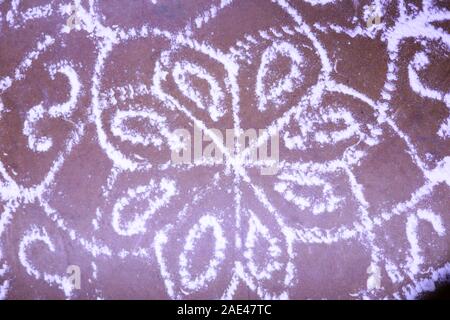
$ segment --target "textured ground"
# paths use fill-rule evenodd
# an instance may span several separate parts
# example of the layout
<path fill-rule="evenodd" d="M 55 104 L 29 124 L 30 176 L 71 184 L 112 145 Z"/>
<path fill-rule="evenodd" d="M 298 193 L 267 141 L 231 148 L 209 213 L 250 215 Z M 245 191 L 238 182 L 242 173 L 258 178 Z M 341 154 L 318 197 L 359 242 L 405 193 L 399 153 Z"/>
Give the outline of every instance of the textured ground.
<path fill-rule="evenodd" d="M 414 298 L 450 277 L 450 3 L 446 1 L 373 1 L 327 0 L 132 0 L 53 1 L 45 0 L 0 0 L 0 298 L 69 298 L 76 299 L 147 298 L 276 299 L 331 298 L 346 299 Z M 227 149 L 218 137 L 228 129 L 253 129 L 279 133 L 279 162 L 273 175 L 260 174 L 267 163 L 250 161 L 242 155 L 252 148 Z M 170 158 L 177 145 L 172 133 L 177 129 L 194 130 L 194 125 L 202 129 L 207 141 L 226 153 L 221 164 L 198 159 L 190 164 L 174 164 Z M 74 287 L 69 266 L 80 267 L 80 288 Z M 258 143 L 263 146 L 270 136 L 262 135 Z"/>

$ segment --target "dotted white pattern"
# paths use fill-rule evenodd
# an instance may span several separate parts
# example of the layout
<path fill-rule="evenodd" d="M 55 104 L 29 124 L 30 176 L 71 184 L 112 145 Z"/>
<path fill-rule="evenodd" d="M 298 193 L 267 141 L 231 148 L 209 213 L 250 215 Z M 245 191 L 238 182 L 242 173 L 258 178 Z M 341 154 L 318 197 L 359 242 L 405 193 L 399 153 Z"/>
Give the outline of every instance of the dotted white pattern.
<path fill-rule="evenodd" d="M 21 57 L 16 66 L 0 78 L 0 298 L 7 299 L 15 289 L 14 282 L 36 281 L 35 298 L 40 298 L 39 289 L 53 288 L 65 298 L 114 298 L 106 283 L 126 272 L 131 288 L 141 275 L 111 267 L 114 261 L 142 261 L 157 283 L 143 283 L 148 287 L 162 288 L 169 299 L 197 298 L 233 299 L 242 287 L 262 299 L 292 299 L 305 289 L 304 297 L 328 298 L 334 294 L 308 292 L 312 286 L 322 286 L 320 279 L 309 278 L 305 285 L 305 272 L 334 250 L 327 261 L 336 265 L 336 275 L 341 272 L 338 252 L 355 250 L 363 258 L 347 263 L 364 281 L 342 286 L 339 298 L 415 298 L 422 292 L 434 290 L 435 282 L 449 278 L 450 178 L 450 96 L 447 71 L 446 89 L 431 86 L 427 69 L 439 60 L 448 68 L 450 36 L 441 24 L 450 20 L 450 12 L 430 0 L 423 0 L 421 8 L 401 2 L 373 1 L 383 21 L 368 28 L 365 23 L 373 9 L 363 5 L 364 20 L 346 25 L 331 21 L 311 23 L 293 1 L 282 0 L 264 1 L 284 20 L 265 21 L 260 29 L 246 30 L 228 46 L 226 41 L 216 46 L 207 28 L 222 23 L 240 1 L 228 0 L 214 1 L 189 19 L 189 23 L 175 33 L 150 22 L 133 28 L 107 24 L 101 1 L 50 2 L 29 8 L 20 1 L 1 2 L 0 38 L 37 35 L 33 43 L 19 44 L 13 49 L 11 38 L 0 40 L 2 59 L 6 59 L 5 48 Z M 339 61 L 322 39 L 331 35 L 338 39 L 361 39 L 379 43 L 385 56 L 384 83 L 376 94 L 365 92 L 339 79 Z M 366 161 L 385 147 L 386 141 L 395 141 L 415 178 L 405 189 L 406 197 L 387 199 L 390 184 L 369 188 L 360 176 Z M 410 90 L 424 110 L 439 109 L 439 118 L 431 135 L 441 146 L 436 156 L 424 151 L 422 138 L 398 118 L 399 90 Z M 220 165 L 199 159 L 190 164 L 173 164 L 169 156 L 180 147 L 173 130 L 200 128 L 208 141 L 224 154 Z M 279 133 L 280 157 L 275 175 L 260 175 L 268 163 L 248 160 L 249 153 L 269 142 L 275 131 Z M 43 77 L 65 89 L 63 99 L 36 101 L 20 97 L 30 81 L 38 81 Z M 253 145 L 229 149 L 218 129 L 231 129 L 236 133 L 252 128 L 265 129 Z M 16 172 L 13 165 L 21 151 L 8 146 L 16 139 L 27 148 L 25 172 Z M 68 265 L 81 265 L 82 289 L 73 288 L 65 273 Z M 74 170 L 82 167 L 86 156 L 107 161 L 108 167 Z M 311 8 L 335 8 L 341 1 L 304 1 Z M 54 23 L 36 33 L 30 30 L 42 20 Z M 402 48 L 413 43 L 416 51 L 405 58 Z M 69 179 L 86 182 L 83 186 L 64 187 Z M 21 127 L 18 133 L 7 133 L 11 124 Z M 81 198 L 74 189 L 91 187 Z M 165 1 L 148 1 L 149 8 L 160 6 Z M 383 190 L 375 206 L 373 192 Z M 27 110 L 15 115 L 16 104 Z M 52 126 L 65 133 L 53 135 Z M 99 184 L 91 177 L 105 177 Z M 280 60 L 287 69 L 280 73 Z M 198 184 L 188 177 L 199 176 Z"/>

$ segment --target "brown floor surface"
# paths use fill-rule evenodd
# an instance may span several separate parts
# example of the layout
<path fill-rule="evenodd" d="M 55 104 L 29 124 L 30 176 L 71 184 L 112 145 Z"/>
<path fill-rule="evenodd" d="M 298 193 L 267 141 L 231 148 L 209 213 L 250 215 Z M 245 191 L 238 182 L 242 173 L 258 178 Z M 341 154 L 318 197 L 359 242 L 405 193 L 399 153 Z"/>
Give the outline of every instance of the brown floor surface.
<path fill-rule="evenodd" d="M 78 1 L 20 0 L 0 0 L 0 299 L 113 299 L 118 298 L 183 299 L 308 299 L 417 298 L 450 278 L 450 3 L 446 1 L 374 1 L 374 8 L 369 1 L 295 0 L 192 0 Z M 261 174 L 267 163 L 241 159 L 239 150 L 230 150 L 216 139 L 230 130 L 268 129 L 279 133 L 279 160 L 275 174 Z M 221 163 L 195 162 L 175 165 L 170 155 L 175 151 L 174 130 L 185 129 L 194 134 L 194 125 L 203 129 L 205 150 L 214 138 L 217 147 L 229 152 Z"/>

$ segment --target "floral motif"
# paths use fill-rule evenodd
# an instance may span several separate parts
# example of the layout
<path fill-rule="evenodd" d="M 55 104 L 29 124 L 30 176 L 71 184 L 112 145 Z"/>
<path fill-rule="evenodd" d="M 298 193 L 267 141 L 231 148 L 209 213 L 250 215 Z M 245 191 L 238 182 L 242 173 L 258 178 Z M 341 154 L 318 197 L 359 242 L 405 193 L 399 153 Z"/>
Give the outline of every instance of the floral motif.
<path fill-rule="evenodd" d="M 203 297 L 229 299 L 247 293 L 243 286 L 262 299 L 285 299 L 293 297 L 292 290 L 302 286 L 299 247 L 327 246 L 339 243 L 358 243 L 367 256 L 364 269 L 371 270 L 367 282 L 347 293 L 347 297 L 416 296 L 418 285 L 431 273 L 421 267 L 424 261 L 417 236 L 419 220 L 430 223 L 440 237 L 445 237 L 447 220 L 430 208 L 420 208 L 424 199 L 443 187 L 448 195 L 450 156 L 443 148 L 431 159 L 404 130 L 402 119 L 397 119 L 397 86 L 401 86 L 399 64 L 404 39 L 423 37 L 421 51 L 415 52 L 406 66 L 409 87 L 422 98 L 436 101 L 440 108 L 449 108 L 449 93 L 428 85 L 422 74 L 431 63 L 435 43 L 448 55 L 450 42 L 448 34 L 430 23 L 449 20 L 450 13 L 425 0 L 421 11 L 398 1 L 398 16 L 366 30 L 363 20 L 352 27 L 323 22 L 311 23 L 302 11 L 334 7 L 333 1 L 306 1 L 298 6 L 284 0 L 268 1 L 262 4 L 283 18 L 281 26 L 277 21 L 261 21 L 260 29 L 232 30 L 217 44 L 212 25 L 228 14 L 238 16 L 240 1 L 216 1 L 181 30 L 164 30 L 150 23 L 137 26 L 111 26 L 102 17 L 100 1 L 91 1 L 89 6 L 75 0 L 80 26 L 74 29 L 63 25 L 73 6 L 69 3 L 39 7 L 33 15 L 21 11 L 21 1 L 14 1 L 6 15 L 7 26 L 14 35 L 24 31 L 26 23 L 35 19 L 56 19 L 60 31 L 45 35 L 9 75 L 0 79 L 0 121 L 6 121 L 16 113 L 22 113 L 19 133 L 12 133 L 9 125 L 0 130 L 0 140 L 21 135 L 23 149 L 15 152 L 47 161 L 45 176 L 34 177 L 33 164 L 22 165 L 23 173 L 18 176 L 6 151 L 0 159 L 0 297 L 5 298 L 10 289 L 10 254 L 4 255 L 6 234 L 13 234 L 11 225 L 17 225 L 19 261 L 27 275 L 62 291 L 66 297 L 101 296 L 106 292 L 95 286 L 106 260 L 140 258 L 150 270 L 158 269 L 167 295 L 173 299 Z M 402 142 L 410 166 L 419 171 L 422 184 L 393 206 L 375 210 L 358 173 L 370 157 L 392 136 Z M 322 38 L 329 33 L 350 38 L 385 42 L 387 47 L 386 80 L 380 92 L 367 94 L 342 80 L 337 69 L 338 61 Z M 73 242 L 77 252 L 91 258 L 89 292 L 77 295 L 61 272 L 61 261 L 57 260 L 58 272 L 39 271 L 28 258 L 29 246 L 42 241 L 53 254 L 60 245 L 55 232 L 48 234 L 51 226 Z M 57 192 L 63 189 L 67 168 L 76 165 L 82 145 L 107 165 L 103 172 L 92 172 L 100 177 L 101 195 L 82 217 L 71 217 L 65 203 L 77 198 L 72 188 L 62 201 Z M 225 162 L 216 165 L 199 159 L 191 164 L 173 164 L 169 156 L 185 146 L 173 132 L 180 128 L 191 130 L 200 127 L 206 139 L 224 153 Z M 58 86 L 65 80 L 66 97 L 53 104 L 37 101 L 22 107 L 14 107 L 26 81 L 39 81 L 46 72 L 49 86 Z M 410 254 L 400 261 L 393 257 L 384 238 L 383 227 L 407 213 L 405 241 L 410 245 Z M 279 149 L 280 158 L 275 175 L 260 175 L 266 163 L 249 161 L 247 156 L 260 146 L 266 144 L 276 132 L 280 134 Z M 215 128 L 230 129 L 237 133 L 253 128 L 265 130 L 254 144 L 229 149 Z M 71 39 L 83 33 L 87 46 L 96 54 L 78 62 Z M 25 223 L 20 211 L 29 212 L 29 204 L 37 204 L 36 212 L 45 213 L 45 227 Z M 449 117 L 440 117 L 433 138 L 448 144 Z M 52 137 L 46 134 L 55 120 L 67 125 L 68 137 Z M 375 1 L 381 13 L 388 15 L 392 6 L 385 1 Z M 432 266 L 433 274 L 449 270 L 440 261 Z M 397 286 L 396 293 L 385 290 L 388 279 Z M 52 52 L 51 46 L 71 49 L 66 53 Z M 383 277 L 372 272 L 385 272 L 383 285 L 372 282 Z M 27 173 L 33 173 L 32 184 L 28 183 Z"/>

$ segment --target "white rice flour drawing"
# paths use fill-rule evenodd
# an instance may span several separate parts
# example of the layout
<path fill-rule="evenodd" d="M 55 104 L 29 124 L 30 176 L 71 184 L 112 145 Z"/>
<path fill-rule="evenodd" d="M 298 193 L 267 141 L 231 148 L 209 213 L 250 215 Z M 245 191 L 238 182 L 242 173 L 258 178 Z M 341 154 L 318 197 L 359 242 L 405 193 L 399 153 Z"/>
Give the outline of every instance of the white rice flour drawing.
<path fill-rule="evenodd" d="M 331 246 L 355 240 L 369 257 L 361 269 L 368 279 L 357 290 L 347 293 L 347 298 L 416 298 L 421 292 L 433 290 L 435 281 L 445 280 L 450 273 L 450 264 L 427 265 L 422 240 L 425 230 L 443 240 L 448 233 L 448 212 L 440 212 L 422 203 L 436 190 L 444 188 L 448 198 L 450 183 L 450 153 L 431 164 L 396 122 L 393 98 L 399 84 L 400 51 L 406 39 L 416 39 L 423 47 L 407 65 L 408 85 L 423 101 L 438 101 L 450 108 L 450 93 L 429 86 L 426 76 L 430 53 L 437 47 L 450 54 L 450 35 L 436 24 L 450 20 L 450 12 L 439 8 L 430 0 L 424 0 L 421 8 L 412 8 L 403 1 L 395 2 L 398 15 L 389 20 L 385 14 L 390 2 L 380 0 L 373 3 L 384 19 L 367 30 L 363 18 L 353 29 L 332 23 L 308 23 L 291 0 L 266 1 L 285 15 L 284 26 L 275 23 L 267 28 L 248 31 L 227 49 L 216 47 L 206 40 L 197 38 L 198 32 L 229 12 L 238 0 L 211 1 L 210 7 L 189 19 L 189 24 L 175 33 L 150 23 L 130 28 L 105 23 L 99 0 L 53 2 L 29 9 L 19 0 L 14 0 L 2 9 L 0 35 L 11 31 L 19 36 L 32 22 L 49 19 L 60 21 L 55 34 L 42 33 L 28 48 L 14 70 L 0 76 L 0 125 L 8 127 L 3 120 L 14 108 L 3 96 L 27 78 L 29 71 L 39 66 L 53 48 L 65 45 L 65 40 L 76 34 L 94 42 L 95 62 L 90 66 L 84 66 L 71 58 L 59 57 L 59 61 L 46 61 L 44 68 L 52 80 L 68 82 L 67 100 L 52 106 L 30 105 L 23 121 L 21 134 L 26 139 L 29 151 L 40 156 L 55 155 L 44 177 L 36 184 L 24 184 L 0 158 L 0 298 L 7 299 L 14 289 L 15 267 L 19 266 L 24 274 L 44 285 L 59 290 L 67 298 L 76 298 L 77 294 L 67 276 L 66 267 L 77 263 L 66 257 L 65 268 L 49 271 L 33 260 L 33 248 L 45 248 L 46 254 L 64 253 L 60 239 L 66 236 L 72 247 L 89 256 L 91 261 L 80 272 L 94 289 L 88 298 L 105 298 L 101 283 L 104 261 L 139 259 L 158 272 L 166 294 L 173 299 L 190 298 L 203 293 L 209 298 L 232 299 L 241 285 L 262 299 L 290 299 L 294 290 L 302 290 L 299 248 L 315 245 Z M 71 155 L 87 134 L 95 134 L 92 142 L 110 162 L 112 168 L 100 191 L 106 202 L 86 214 L 92 217 L 90 225 L 82 229 L 53 206 L 52 199 L 57 193 L 59 174 L 72 160 Z M 382 143 L 387 135 L 396 136 L 404 143 L 408 157 L 423 177 L 423 183 L 405 200 L 376 212 L 355 172 L 356 168 L 372 150 Z M 334 34 L 371 40 L 378 36 L 386 48 L 388 57 L 385 86 L 376 98 L 337 80 L 335 70 L 337 62 L 322 42 L 321 34 Z M 220 150 L 223 157 L 222 167 L 200 162 L 171 164 L 169 156 L 182 145 L 173 131 L 181 123 L 189 128 L 197 127 Z M 285 158 L 281 150 L 277 169 L 267 186 L 251 173 L 269 165 L 264 161 L 245 162 L 243 158 L 266 145 L 274 133 L 279 133 L 281 149 L 294 154 L 304 154 L 315 148 L 330 150 L 339 145 L 346 146 L 326 161 L 302 160 L 300 156 Z M 147 42 L 165 47 L 139 59 L 152 59 L 153 71 L 145 76 L 127 74 L 128 83 L 115 82 L 109 70 L 119 50 Z M 236 133 L 243 131 L 244 96 L 252 96 L 252 113 L 272 116 L 268 112 L 276 111 L 260 135 L 245 149 L 238 143 L 229 148 L 216 129 L 228 122 Z M 386 225 L 400 217 L 404 218 L 401 230 L 405 235 L 404 259 L 393 256 L 387 251 L 379 237 Z M 13 232 L 29 206 L 36 206 L 46 226 L 38 226 L 36 220 L 19 233 L 14 256 L 7 254 L 7 232 Z M 217 171 L 208 185 L 186 191 L 176 173 L 199 169 Z M 61 118 L 71 128 L 61 147 L 58 138 L 40 132 L 40 124 Z M 301 224 L 301 216 L 318 221 L 342 215 L 349 207 L 355 212 L 350 220 L 330 226 Z M 328 97 L 351 100 L 369 112 L 371 120 L 362 122 L 345 103 L 327 105 Z M 118 197 L 116 187 L 133 175 L 151 177 L 145 182 L 129 186 Z M 443 142 L 450 138 L 450 118 L 449 114 L 435 133 Z M 305 1 L 305 5 L 322 8 L 340 6 L 340 0 Z M 218 196 L 215 189 L 233 199 L 225 205 L 203 209 Z M 282 76 L 272 72 L 278 58 L 287 61 L 288 71 Z M 170 216 L 165 213 L 183 196 L 191 201 Z M 254 87 L 250 91 L 240 85 L 244 73 L 249 71 Z M 210 252 L 199 252 L 203 239 L 210 239 Z M 168 162 L 159 163 L 150 154 L 166 154 Z M 128 124 L 133 121 L 143 123 L 146 130 L 138 130 Z M 65 24 L 73 13 L 76 7 L 76 26 Z M 109 232 L 121 240 L 109 242 L 102 236 Z M 78 107 L 86 110 L 87 118 L 77 118 Z M 141 97 L 151 98 L 152 105 L 138 104 Z M 288 107 L 299 88 L 303 90 L 294 103 Z M 279 206 L 280 202 L 289 206 L 292 216 Z M 147 1 L 150 8 L 164 1 Z M 81 75 L 86 68 L 91 71 L 88 78 Z M 137 241 L 139 237 L 150 237 L 149 242 Z M 162 213 L 164 224 L 155 222 Z M 337 187 L 336 179 L 346 183 Z M 0 154 L 3 149 L 0 134 Z"/>

